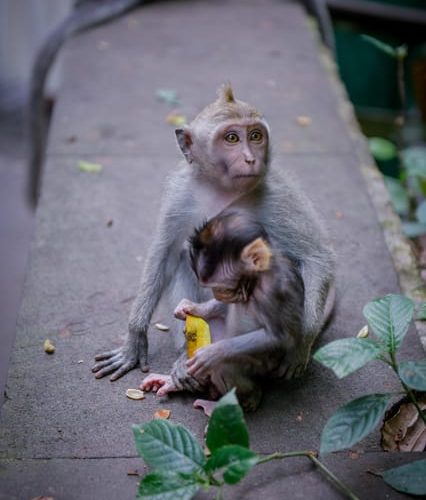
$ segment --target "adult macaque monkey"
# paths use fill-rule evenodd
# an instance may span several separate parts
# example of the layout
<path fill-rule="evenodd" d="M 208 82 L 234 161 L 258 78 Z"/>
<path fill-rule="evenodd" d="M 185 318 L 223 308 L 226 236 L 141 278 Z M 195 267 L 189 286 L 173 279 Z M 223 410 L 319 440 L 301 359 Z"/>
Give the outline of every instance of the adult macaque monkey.
<path fill-rule="evenodd" d="M 129 324 L 129 334 L 123 347 L 96 356 L 97 364 L 92 368 L 98 378 L 112 373 L 111 380 L 115 380 L 139 364 L 143 371 L 148 371 L 147 349 L 147 332 L 152 314 L 161 296 L 166 292 L 173 307 L 184 297 L 196 303 L 209 299 L 208 293 L 200 287 L 191 269 L 187 241 L 194 228 L 216 215 L 231 204 L 249 213 L 264 227 L 274 246 L 296 264 L 303 279 L 305 293 L 303 319 L 303 344 L 300 348 L 304 355 L 300 365 L 291 369 L 296 375 L 306 367 L 312 343 L 323 326 L 325 303 L 333 289 L 334 259 L 314 211 L 306 198 L 302 197 L 270 163 L 269 127 L 261 115 L 253 106 L 235 99 L 230 85 L 225 85 L 219 90 L 217 100 L 208 106 L 185 128 L 176 131 L 177 140 L 186 160 L 170 180 L 156 234 L 146 260 L 139 291 L 132 308 Z M 184 339 L 182 335 L 176 335 L 182 345 Z"/>
<path fill-rule="evenodd" d="M 245 211 L 235 211 L 232 206 L 202 226 L 191 239 L 190 254 L 193 268 L 201 285 L 212 290 L 214 298 L 205 303 L 197 304 L 184 298 L 176 309 L 174 314 L 182 320 L 189 314 L 215 321 L 215 327 L 211 328 L 212 344 L 197 350 L 188 361 L 186 352 L 177 359 L 170 375 L 151 374 L 142 382 L 141 389 L 156 391 L 159 396 L 182 390 L 207 393 L 213 400 L 235 387 L 240 404 L 247 411 L 254 411 L 260 403 L 262 392 L 261 382 L 266 378 L 286 376 L 291 378 L 295 369 L 304 366 L 306 355 L 303 338 L 304 294 L 303 280 L 295 263 L 272 247 L 264 228 Z M 202 406 L 207 413 L 212 402 L 197 400 L 194 405 Z M 251 321 L 249 331 L 242 326 L 241 318 Z"/>

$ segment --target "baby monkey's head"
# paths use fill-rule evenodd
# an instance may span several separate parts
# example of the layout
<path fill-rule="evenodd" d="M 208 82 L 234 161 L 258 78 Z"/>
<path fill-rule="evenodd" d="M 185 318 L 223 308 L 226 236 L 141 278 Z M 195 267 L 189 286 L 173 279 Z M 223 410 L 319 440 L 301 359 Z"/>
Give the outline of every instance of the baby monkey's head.
<path fill-rule="evenodd" d="M 252 294 L 260 274 L 270 269 L 272 253 L 270 247 L 267 234 L 262 225 L 247 213 L 241 210 L 227 209 L 205 223 L 195 231 L 190 240 L 190 253 L 192 266 L 201 286 L 211 288 L 216 299 L 225 303 L 247 302 Z"/>

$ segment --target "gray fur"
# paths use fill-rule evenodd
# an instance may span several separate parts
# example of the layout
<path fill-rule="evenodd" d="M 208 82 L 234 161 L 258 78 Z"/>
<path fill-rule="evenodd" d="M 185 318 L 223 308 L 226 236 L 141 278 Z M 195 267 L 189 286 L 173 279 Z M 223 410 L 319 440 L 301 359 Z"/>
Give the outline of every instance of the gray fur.
<path fill-rule="evenodd" d="M 214 168 L 214 161 L 209 157 L 203 165 L 196 155 L 191 163 L 183 162 L 180 168 L 170 177 L 156 233 L 147 257 L 138 294 L 132 308 L 129 324 L 129 335 L 123 348 L 97 356 L 98 363 L 93 369 L 98 378 L 113 373 L 111 380 L 116 379 L 139 364 L 144 371 L 148 370 L 148 349 L 147 330 L 154 310 L 163 294 L 174 300 L 186 298 L 198 303 L 206 298 L 196 281 L 188 278 L 188 265 L 185 245 L 194 228 L 215 215 L 231 204 L 248 210 L 263 224 L 271 240 L 272 245 L 297 263 L 304 282 L 305 292 L 303 339 L 305 344 L 304 350 L 308 352 L 325 321 L 325 303 L 333 282 L 334 270 L 334 257 L 314 210 L 307 199 L 288 183 L 281 169 L 266 165 L 256 187 L 247 193 L 236 192 L 222 185 L 215 172 L 205 172 Z M 200 122 L 198 117 L 196 137 L 211 137 L 208 121 Z M 209 148 L 200 152 L 203 162 Z M 194 151 L 200 148 L 200 144 L 194 143 Z M 265 156 L 268 162 L 270 151 L 266 151 Z M 191 125 L 185 129 L 192 133 Z"/>

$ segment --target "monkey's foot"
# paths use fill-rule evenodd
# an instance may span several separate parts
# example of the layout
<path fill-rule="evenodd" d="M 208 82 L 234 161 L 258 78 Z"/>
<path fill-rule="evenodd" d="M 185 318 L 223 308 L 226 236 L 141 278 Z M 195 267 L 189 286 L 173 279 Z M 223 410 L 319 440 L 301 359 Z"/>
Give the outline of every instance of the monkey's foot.
<path fill-rule="evenodd" d="M 111 351 L 105 352 L 95 356 L 95 360 L 99 362 L 92 367 L 92 372 L 96 374 L 95 378 L 101 378 L 112 373 L 110 380 L 114 381 L 137 366 L 139 361 L 137 356 L 133 354 L 129 354 L 129 351 L 124 346 L 121 348 L 115 349 Z M 148 371 L 146 363 L 145 362 L 141 371 Z"/>
<path fill-rule="evenodd" d="M 204 412 L 206 416 L 210 417 L 217 403 L 216 401 L 207 400 L 201 399 L 196 399 L 193 404 L 194 408 L 201 408 Z"/>

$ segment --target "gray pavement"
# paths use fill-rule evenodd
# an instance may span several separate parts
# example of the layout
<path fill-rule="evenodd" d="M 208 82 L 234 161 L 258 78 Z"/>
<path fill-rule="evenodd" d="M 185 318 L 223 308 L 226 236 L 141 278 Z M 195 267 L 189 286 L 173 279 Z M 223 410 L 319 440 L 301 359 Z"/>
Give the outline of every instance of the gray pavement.
<path fill-rule="evenodd" d="M 15 337 L 17 315 L 21 301 L 26 266 L 34 221 L 34 213 L 30 208 L 25 198 L 26 178 L 27 178 L 26 145 L 23 123 L 23 113 L 19 109 L 12 112 L 0 111 L 0 401 L 3 402 L 3 392 L 6 381 L 10 355 Z"/>
<path fill-rule="evenodd" d="M 368 194 L 352 132 L 340 112 L 342 104 L 339 90 L 320 62 L 318 47 L 302 8 L 294 2 L 241 0 L 217 2 L 189 1 L 152 3 L 110 25 L 86 33 L 68 43 L 64 53 L 65 76 L 53 120 L 30 265 L 18 325 L 17 337 L 0 424 L 0 499 L 28 499 L 43 495 L 57 499 L 134 498 L 137 480 L 126 472 L 146 469 L 136 456 L 130 425 L 149 421 L 158 407 L 171 408 L 173 421 L 186 424 L 201 440 L 206 418 L 192 407 L 192 395 L 178 395 L 162 402 L 149 394 L 143 402 L 126 400 L 125 389 L 138 386 L 142 376 L 136 369 L 112 385 L 108 379 L 96 380 L 90 370 L 94 354 L 122 342 L 132 299 L 136 295 L 141 265 L 155 225 L 162 194 L 162 181 L 179 159 L 172 128 L 164 120 L 170 109 L 154 97 L 158 88 L 175 88 L 182 100 L 181 112 L 190 118 L 214 97 L 218 84 L 231 80 L 237 97 L 256 104 L 266 114 L 272 129 L 275 159 L 314 201 L 325 221 L 338 254 L 337 299 L 336 315 L 318 344 L 355 335 L 365 322 L 361 313 L 363 305 L 377 296 L 399 291 L 398 279 L 373 205 Z M 367 392 L 378 392 L 398 387 L 387 369 L 375 363 L 341 381 L 314 363 L 303 380 L 291 383 L 273 382 L 258 412 L 247 416 L 253 449 L 263 452 L 318 448 L 322 427 L 338 405 Z M 265 465 L 251 473 L 237 489 L 226 491 L 226 498 L 282 498 L 285 492 L 291 498 L 339 498 L 339 493 L 306 461 L 297 460 Z M 339 453 L 326 461 L 363 498 L 400 498 L 381 479 L 367 472 L 407 461 L 411 456 L 380 453 L 378 431 L 358 445 L 355 454 Z M 175 355 L 170 333 L 151 332 L 151 370 L 169 370 Z M 404 354 L 414 359 L 424 355 L 414 328 L 404 344 Z M 100 174 L 83 173 L 76 167 L 79 160 L 100 162 L 104 168 Z M 42 345 L 47 337 L 58 347 L 54 355 L 45 355 Z M 313 122 L 305 128 L 297 124 L 297 116 L 309 116 Z M 171 314 L 162 310 L 153 319 L 168 323 Z"/>

